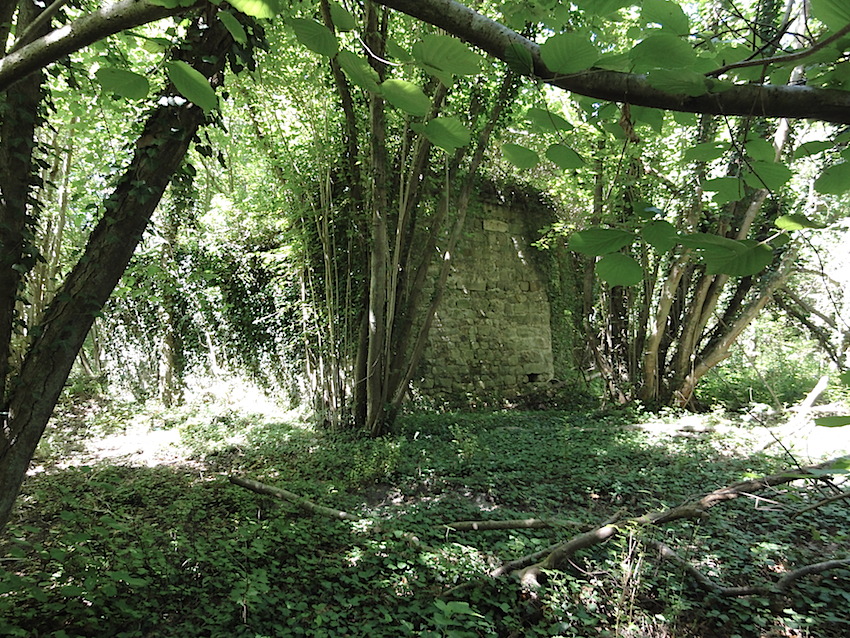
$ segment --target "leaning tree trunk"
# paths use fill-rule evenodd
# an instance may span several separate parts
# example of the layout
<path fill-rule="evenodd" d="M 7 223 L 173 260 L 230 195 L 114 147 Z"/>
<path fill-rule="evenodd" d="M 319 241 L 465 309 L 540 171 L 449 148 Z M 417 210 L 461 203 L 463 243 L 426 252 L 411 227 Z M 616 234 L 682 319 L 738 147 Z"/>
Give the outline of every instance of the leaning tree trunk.
<path fill-rule="evenodd" d="M 0 433 L 0 530 L 5 527 L 31 459 L 80 348 L 96 316 L 101 310 L 125 269 L 173 173 L 180 165 L 198 128 L 206 120 L 203 111 L 189 102 L 179 106 L 170 100 L 152 112 L 137 142 L 133 160 L 112 193 L 104 202 L 104 215 L 91 234 L 84 252 L 47 309 L 18 375 L 11 380 L 6 420 Z M 227 51 L 233 42 L 229 33 L 218 20 L 207 26 L 197 20 L 187 37 L 186 46 L 176 54 L 211 79 L 214 86 L 220 84 Z"/>

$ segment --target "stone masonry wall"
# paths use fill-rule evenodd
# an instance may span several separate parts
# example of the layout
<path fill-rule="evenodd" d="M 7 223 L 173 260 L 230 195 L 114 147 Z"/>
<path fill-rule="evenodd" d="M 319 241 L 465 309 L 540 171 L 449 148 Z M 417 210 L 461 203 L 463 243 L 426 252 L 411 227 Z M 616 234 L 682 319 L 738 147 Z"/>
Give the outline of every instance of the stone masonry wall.
<path fill-rule="evenodd" d="M 481 205 L 480 214 L 467 219 L 465 235 L 457 249 L 443 299 L 434 321 L 422 363 L 414 384 L 419 393 L 429 397 L 451 401 L 516 396 L 553 377 L 553 356 L 547 281 L 530 253 L 537 248 L 532 247 L 520 212 L 498 204 Z"/>

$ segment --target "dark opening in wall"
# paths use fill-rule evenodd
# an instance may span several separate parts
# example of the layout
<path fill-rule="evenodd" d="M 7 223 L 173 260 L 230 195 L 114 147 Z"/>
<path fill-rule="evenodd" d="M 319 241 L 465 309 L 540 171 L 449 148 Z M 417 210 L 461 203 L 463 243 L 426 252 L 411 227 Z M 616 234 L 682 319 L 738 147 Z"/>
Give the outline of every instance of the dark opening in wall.
<path fill-rule="evenodd" d="M 541 376 L 541 373 L 528 373 L 527 376 L 526 374 L 528 383 L 534 383 L 539 381 Z"/>

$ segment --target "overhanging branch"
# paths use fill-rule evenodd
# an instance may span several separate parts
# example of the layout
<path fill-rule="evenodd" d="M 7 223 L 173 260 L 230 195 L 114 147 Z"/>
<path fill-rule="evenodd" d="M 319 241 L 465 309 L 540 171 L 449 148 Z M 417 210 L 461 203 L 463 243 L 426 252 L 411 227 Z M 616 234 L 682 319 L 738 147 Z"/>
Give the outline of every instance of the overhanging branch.
<path fill-rule="evenodd" d="M 6 89 L 13 83 L 36 70 L 52 63 L 71 53 L 113 34 L 167 17 L 189 12 L 194 7 L 182 7 L 168 8 L 152 4 L 146 0 L 120 0 L 81 17 L 66 25 L 60 26 L 44 36 L 18 47 L 0 60 L 0 92 Z"/>
<path fill-rule="evenodd" d="M 748 84 L 729 87 L 720 92 L 693 97 L 661 91 L 649 85 L 646 76 L 599 69 L 592 69 L 569 75 L 558 75 L 547 68 L 541 59 L 538 45 L 501 24 L 454 0 L 377 0 L 382 4 L 434 25 L 504 61 L 509 45 L 519 45 L 531 54 L 534 67 L 533 75 L 554 86 L 585 96 L 607 101 L 626 102 L 635 105 L 676 111 L 711 114 L 809 119 L 846 124 L 850 124 L 850 92 L 801 86 Z"/>

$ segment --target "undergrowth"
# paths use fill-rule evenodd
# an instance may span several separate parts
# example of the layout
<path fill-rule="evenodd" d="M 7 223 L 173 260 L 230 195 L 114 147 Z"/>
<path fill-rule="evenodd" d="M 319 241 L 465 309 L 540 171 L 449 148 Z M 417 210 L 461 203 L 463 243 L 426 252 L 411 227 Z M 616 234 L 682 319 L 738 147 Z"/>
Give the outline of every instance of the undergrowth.
<path fill-rule="evenodd" d="M 846 556 L 850 547 L 850 514 L 846 499 L 795 517 L 793 511 L 822 496 L 820 487 L 801 481 L 758 499 L 740 499 L 714 508 L 705 520 L 678 521 L 659 528 L 629 528 L 606 543 L 580 552 L 569 572 L 549 572 L 542 588 L 528 591 L 509 577 L 492 579 L 487 574 L 502 562 L 533 553 L 618 514 L 623 518 L 660 510 L 738 480 L 788 467 L 789 459 L 752 453 L 745 434 L 669 436 L 633 426 L 647 417 L 629 412 L 564 413 L 560 412 L 416 415 L 404 417 L 398 435 L 370 441 L 348 433 L 320 433 L 302 425 L 229 410 L 212 413 L 186 411 L 160 422 L 179 431 L 190 456 L 181 464 L 146 467 L 100 462 L 71 466 L 58 455 L 28 480 L 0 550 L 0 636 L 230 637 L 345 636 L 357 637 L 600 636 L 764 638 L 778 636 L 844 637 L 850 634 L 850 570 L 834 570 L 803 579 L 787 595 L 726 598 L 704 592 L 682 569 L 658 561 L 647 541 L 661 540 L 718 583 L 737 585 L 769 582 L 796 566 Z M 229 484 L 231 472 L 282 487 L 322 504 L 360 515 L 368 520 L 357 522 L 321 517 Z M 460 532 L 445 527 L 452 521 L 546 517 L 572 522 L 576 527 Z"/>

